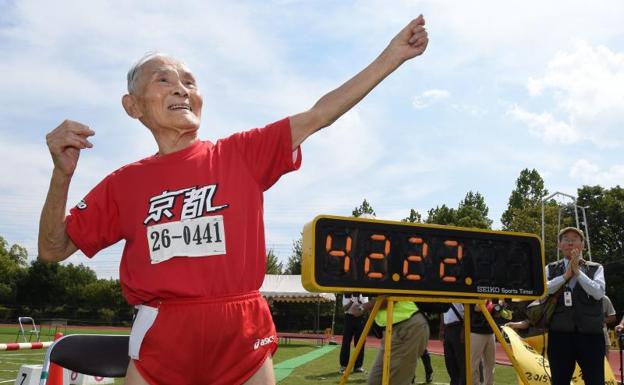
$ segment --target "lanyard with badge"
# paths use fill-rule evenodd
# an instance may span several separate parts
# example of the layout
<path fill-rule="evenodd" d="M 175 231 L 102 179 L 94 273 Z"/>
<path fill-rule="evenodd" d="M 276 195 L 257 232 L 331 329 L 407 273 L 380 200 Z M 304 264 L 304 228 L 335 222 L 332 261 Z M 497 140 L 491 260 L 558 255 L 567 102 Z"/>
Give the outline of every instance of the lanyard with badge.
<path fill-rule="evenodd" d="M 563 293 L 564 303 L 565 306 L 567 307 L 571 307 L 572 305 L 572 289 L 568 286 L 566 284 L 566 287 Z"/>

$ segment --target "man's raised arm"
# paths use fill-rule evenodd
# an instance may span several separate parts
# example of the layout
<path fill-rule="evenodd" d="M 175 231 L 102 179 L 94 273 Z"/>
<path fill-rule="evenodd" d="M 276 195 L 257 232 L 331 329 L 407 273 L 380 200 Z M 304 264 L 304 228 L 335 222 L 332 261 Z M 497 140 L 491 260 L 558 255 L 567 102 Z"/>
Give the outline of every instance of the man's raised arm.
<path fill-rule="evenodd" d="M 66 120 L 45 137 L 54 163 L 54 167 L 48 193 L 41 214 L 38 239 L 38 251 L 39 259 L 50 262 L 56 262 L 64 260 L 75 252 L 77 248 L 66 233 L 66 204 L 70 182 L 77 165 L 81 149 L 93 147 L 87 138 L 95 133 L 86 126 L 77 122 Z"/>
<path fill-rule="evenodd" d="M 381 54 L 369 65 L 359 73 L 336 89 L 321 97 L 310 110 L 290 117 L 293 149 L 297 148 L 306 138 L 315 132 L 331 124 L 355 105 L 386 77 L 406 61 L 423 53 L 427 47 L 428 39 L 424 17 L 421 15 L 413 20 L 395 36 Z"/>

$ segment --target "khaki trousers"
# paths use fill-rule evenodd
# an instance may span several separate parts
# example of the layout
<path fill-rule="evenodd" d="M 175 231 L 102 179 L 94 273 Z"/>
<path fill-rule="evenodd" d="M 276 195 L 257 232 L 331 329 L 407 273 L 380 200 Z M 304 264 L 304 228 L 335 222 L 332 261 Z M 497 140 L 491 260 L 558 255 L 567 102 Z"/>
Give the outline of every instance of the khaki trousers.
<path fill-rule="evenodd" d="M 479 366 L 479 362 L 483 361 L 483 385 L 493 385 L 494 381 L 495 357 L 495 338 L 494 334 L 484 334 L 470 333 L 471 355 L 471 369 L 472 385 L 480 385 Z"/>
<path fill-rule="evenodd" d="M 411 318 L 393 326 L 392 331 L 390 367 L 390 379 L 389 383 L 393 385 L 409 385 L 414 376 L 418 360 L 422 355 L 427 346 L 429 335 L 429 326 L 427 321 L 423 314 L 419 312 L 412 316 Z M 383 360 L 385 345 L 385 335 L 381 342 L 381 346 L 370 372 L 368 383 L 370 385 L 380 385 L 382 382 Z"/>

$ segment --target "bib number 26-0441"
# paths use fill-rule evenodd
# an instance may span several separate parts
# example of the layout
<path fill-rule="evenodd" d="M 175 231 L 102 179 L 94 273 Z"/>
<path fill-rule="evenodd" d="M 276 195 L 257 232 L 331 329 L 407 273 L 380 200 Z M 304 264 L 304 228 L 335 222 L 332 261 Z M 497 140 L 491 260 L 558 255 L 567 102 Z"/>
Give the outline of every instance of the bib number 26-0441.
<path fill-rule="evenodd" d="M 162 262 L 174 257 L 198 257 L 225 254 L 226 250 L 223 216 L 217 215 L 215 216 L 207 216 L 188 220 L 171 222 L 148 227 L 147 232 L 148 242 L 151 261 L 154 264 Z"/>

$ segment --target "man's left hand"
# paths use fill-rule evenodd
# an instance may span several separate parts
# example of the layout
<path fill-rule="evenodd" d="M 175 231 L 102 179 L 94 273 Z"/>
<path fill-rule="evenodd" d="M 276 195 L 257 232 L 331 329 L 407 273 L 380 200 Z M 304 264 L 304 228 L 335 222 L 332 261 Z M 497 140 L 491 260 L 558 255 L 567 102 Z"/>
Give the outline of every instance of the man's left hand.
<path fill-rule="evenodd" d="M 428 44 L 428 34 L 425 28 L 425 18 L 421 15 L 414 19 L 394 37 L 389 44 L 386 51 L 392 55 L 396 55 L 401 62 L 411 59 L 422 54 L 425 50 Z"/>

